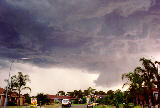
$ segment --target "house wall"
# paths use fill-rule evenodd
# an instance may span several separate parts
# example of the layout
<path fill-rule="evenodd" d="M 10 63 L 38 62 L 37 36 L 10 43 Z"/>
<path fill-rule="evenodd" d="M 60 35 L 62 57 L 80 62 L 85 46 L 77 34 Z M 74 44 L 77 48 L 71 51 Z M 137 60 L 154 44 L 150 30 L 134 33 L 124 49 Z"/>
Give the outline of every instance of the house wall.
<path fill-rule="evenodd" d="M 54 103 L 54 99 L 50 99 L 50 103 Z"/>
<path fill-rule="evenodd" d="M 0 94 L 0 106 L 3 106 L 5 101 L 5 97 L 4 94 Z M 12 97 L 15 98 L 15 104 L 16 102 L 18 106 L 19 98 L 16 96 L 12 96 L 10 97 L 8 97 L 8 102 L 9 100 L 10 102 Z M 20 99 L 20 105 L 24 105 L 25 101 L 25 98 L 22 96 Z"/>
<path fill-rule="evenodd" d="M 22 107 L 23 103 L 23 98 L 20 98 L 20 104 Z"/>
<path fill-rule="evenodd" d="M 3 106 L 5 101 L 4 95 L 0 95 L 0 105 Z"/>
<path fill-rule="evenodd" d="M 25 102 L 24 97 L 20 97 L 20 106 L 23 106 Z M 19 97 L 17 97 L 15 98 L 17 105 L 19 105 Z"/>

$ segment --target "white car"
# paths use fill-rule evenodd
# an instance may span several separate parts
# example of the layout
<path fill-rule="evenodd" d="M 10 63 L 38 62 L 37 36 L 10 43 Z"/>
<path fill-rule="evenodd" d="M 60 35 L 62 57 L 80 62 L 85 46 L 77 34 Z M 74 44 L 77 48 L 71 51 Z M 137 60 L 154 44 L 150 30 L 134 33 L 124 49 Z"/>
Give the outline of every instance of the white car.
<path fill-rule="evenodd" d="M 93 108 L 93 105 L 92 104 L 88 104 L 87 107 L 88 108 Z"/>
<path fill-rule="evenodd" d="M 87 108 L 93 108 L 93 102 L 92 104 L 91 102 L 87 104 Z"/>
<path fill-rule="evenodd" d="M 68 107 L 71 107 L 71 101 L 70 103 L 69 99 L 63 99 L 62 102 L 62 107 L 66 107 L 64 106 Z"/>

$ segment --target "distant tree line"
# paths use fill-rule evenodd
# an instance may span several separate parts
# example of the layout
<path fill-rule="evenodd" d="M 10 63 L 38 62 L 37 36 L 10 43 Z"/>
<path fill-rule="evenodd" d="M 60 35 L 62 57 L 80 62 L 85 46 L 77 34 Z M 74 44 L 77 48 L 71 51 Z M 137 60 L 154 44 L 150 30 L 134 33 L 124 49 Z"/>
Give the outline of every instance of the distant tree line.
<path fill-rule="evenodd" d="M 95 95 L 105 95 L 107 94 L 103 91 L 95 91 L 97 90 L 91 87 L 86 88 L 88 89 L 81 91 L 83 90 L 73 90 L 72 92 L 68 92 L 66 93 L 63 91 L 58 91 L 58 93 L 56 94 L 63 96 L 69 96 L 73 97 L 78 96 L 80 98 L 84 97 L 82 96 Z"/>
<path fill-rule="evenodd" d="M 86 96 L 91 95 L 105 95 L 107 94 L 103 91 L 95 91 L 97 90 L 91 87 L 86 88 L 88 89 L 81 91 L 83 90 L 73 90 L 72 92 L 68 92 L 66 93 L 63 91 L 58 91 L 57 95 L 63 96 L 67 96 L 76 97 L 76 100 L 74 102 L 75 104 L 82 103 L 82 104 L 86 103 Z M 82 101 L 79 101 L 80 100 Z"/>

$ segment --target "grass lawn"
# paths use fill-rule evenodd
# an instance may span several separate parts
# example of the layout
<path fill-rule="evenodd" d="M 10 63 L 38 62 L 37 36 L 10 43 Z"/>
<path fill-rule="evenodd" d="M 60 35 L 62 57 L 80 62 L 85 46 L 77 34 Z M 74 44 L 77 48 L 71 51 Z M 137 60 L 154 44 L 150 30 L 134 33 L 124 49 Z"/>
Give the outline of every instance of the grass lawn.
<path fill-rule="evenodd" d="M 104 105 L 104 108 L 116 108 L 116 106 L 108 105 Z M 100 106 L 94 106 L 94 108 L 103 108 L 103 105 L 98 105 Z M 134 108 L 140 108 L 140 106 L 134 106 Z M 119 108 L 123 108 L 123 106 L 119 106 Z"/>
<path fill-rule="evenodd" d="M 6 108 L 30 108 L 30 106 L 6 106 Z M 1 108 L 4 108 L 2 105 Z"/>
<path fill-rule="evenodd" d="M 28 106 L 8 106 L 5 108 L 40 108 L 40 105 L 36 107 Z M 57 108 L 62 105 L 58 104 L 55 104 L 53 105 L 45 105 L 41 106 L 41 107 L 41 108 L 53 108 Z M 2 105 L 1 108 L 4 108 Z"/>
<path fill-rule="evenodd" d="M 106 105 L 102 106 L 104 105 L 100 105 L 98 106 L 94 106 L 94 108 L 104 108 L 102 107 L 107 108 L 117 108 L 114 106 L 110 105 Z"/>

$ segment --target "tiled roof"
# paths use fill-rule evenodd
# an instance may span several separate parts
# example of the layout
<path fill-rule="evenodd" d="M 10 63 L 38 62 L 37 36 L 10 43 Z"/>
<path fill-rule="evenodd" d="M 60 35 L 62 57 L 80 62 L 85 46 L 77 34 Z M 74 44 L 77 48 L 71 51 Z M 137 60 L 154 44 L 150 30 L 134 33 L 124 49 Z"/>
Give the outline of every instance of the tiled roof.
<path fill-rule="evenodd" d="M 48 98 L 53 99 L 57 98 L 60 99 L 75 99 L 75 97 L 68 96 L 64 96 L 52 95 L 47 95 Z"/>
<path fill-rule="evenodd" d="M 10 95 L 13 97 L 19 97 L 18 93 L 14 92 Z M 20 97 L 24 97 L 21 93 L 20 96 Z"/>
<path fill-rule="evenodd" d="M 153 91 L 158 91 L 157 88 L 153 87 L 155 88 L 152 88 Z"/>

